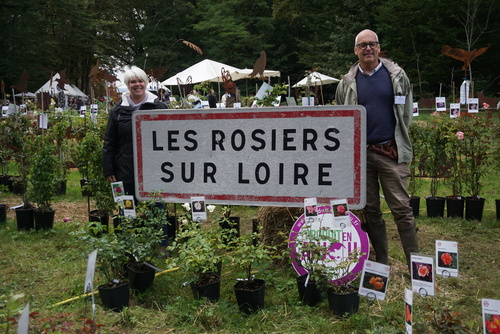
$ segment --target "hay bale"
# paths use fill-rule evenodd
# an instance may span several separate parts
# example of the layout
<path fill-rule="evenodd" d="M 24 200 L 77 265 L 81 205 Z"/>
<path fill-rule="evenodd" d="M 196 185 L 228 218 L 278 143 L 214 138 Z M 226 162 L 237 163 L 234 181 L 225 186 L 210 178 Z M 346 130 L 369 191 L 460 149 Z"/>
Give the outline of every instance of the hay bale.
<path fill-rule="evenodd" d="M 262 228 L 260 232 L 261 241 L 267 245 L 276 246 L 279 253 L 285 253 L 288 248 L 287 240 L 291 229 L 294 223 L 303 212 L 303 208 L 275 207 L 261 207 L 258 212 L 258 218 L 259 224 Z M 274 265 L 283 265 L 289 263 L 288 258 L 280 261 L 275 261 Z"/>

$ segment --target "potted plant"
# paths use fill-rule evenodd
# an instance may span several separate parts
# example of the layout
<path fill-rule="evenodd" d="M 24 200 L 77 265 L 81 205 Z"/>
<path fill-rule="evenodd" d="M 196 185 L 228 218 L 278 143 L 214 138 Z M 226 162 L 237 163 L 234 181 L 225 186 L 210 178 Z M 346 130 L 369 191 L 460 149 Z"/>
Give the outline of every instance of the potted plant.
<path fill-rule="evenodd" d="M 200 223 L 189 220 L 183 224 L 183 229 L 177 235 L 175 240 L 167 249 L 177 256 L 166 259 L 166 263 L 171 267 L 181 266 L 191 276 L 185 284 L 189 283 L 195 299 L 207 298 L 212 301 L 218 301 L 220 296 L 220 266 L 222 262 L 225 246 L 222 241 L 228 232 L 217 224 L 206 227 L 200 227 Z"/>
<path fill-rule="evenodd" d="M 353 251 L 340 257 L 341 258 L 332 259 L 332 263 L 327 267 L 326 276 L 323 278 L 328 284 L 327 292 L 329 305 L 331 312 L 336 315 L 343 316 L 352 314 L 357 312 L 359 307 L 359 301 L 358 288 L 354 282 L 358 278 L 357 274 L 350 274 L 352 266 L 355 266 L 359 261 L 363 254 L 358 249 L 354 249 Z"/>
<path fill-rule="evenodd" d="M 90 124 L 88 129 L 78 148 L 78 163 L 79 169 L 85 180 L 83 189 L 87 196 L 91 197 L 94 201 L 95 205 L 98 209 L 90 210 L 90 198 L 88 202 L 89 212 L 89 221 L 99 221 L 107 226 L 109 218 L 116 206 L 112 195 L 112 191 L 109 183 L 104 176 L 102 170 L 102 139 L 100 135 L 101 131 L 97 124 Z"/>
<path fill-rule="evenodd" d="M 413 149 L 413 158 L 411 163 L 409 163 L 409 167 L 410 173 L 408 185 L 408 191 L 410 195 L 410 205 L 412 208 L 414 217 L 418 217 L 420 209 L 420 198 L 417 194 L 422 184 L 420 171 L 422 170 L 421 160 L 425 153 L 425 144 L 427 127 L 425 123 L 420 121 L 416 121 L 411 123 L 408 131 L 410 136 Z"/>
<path fill-rule="evenodd" d="M 137 218 L 122 218 L 120 224 L 117 228 L 117 236 L 130 260 L 127 266 L 128 277 L 131 285 L 131 289 L 136 290 L 142 293 L 153 283 L 156 269 L 151 263 L 152 259 L 159 255 L 160 243 L 163 236 L 163 225 L 166 220 L 166 211 L 161 209 L 156 203 L 158 200 L 152 199 L 145 202 L 140 202 L 137 207 Z"/>
<path fill-rule="evenodd" d="M 465 170 L 464 169 L 466 189 L 469 195 L 466 199 L 466 211 L 465 215 L 467 220 L 477 220 L 481 222 L 485 199 L 480 196 L 482 185 L 482 179 L 488 169 L 489 161 L 488 156 L 491 144 L 488 131 L 490 125 L 488 121 L 485 117 L 478 116 L 474 116 L 468 118 L 464 124 L 463 133 L 465 164 L 464 162 Z"/>
<path fill-rule="evenodd" d="M 129 283 L 126 277 L 124 268 L 129 259 L 124 248 L 124 244 L 120 240 L 115 233 L 104 234 L 106 227 L 99 223 L 89 223 L 86 228 L 72 234 L 83 244 L 86 245 L 89 252 L 94 250 L 98 250 L 96 261 L 96 269 L 100 277 L 101 284 L 98 287 L 99 295 L 104 306 L 115 311 L 121 311 L 124 307 L 128 307 L 129 299 Z M 90 229 L 91 233 L 87 233 Z"/>
<path fill-rule="evenodd" d="M 437 217 L 442 218 L 444 214 L 445 198 L 437 195 L 441 179 L 446 168 L 446 161 L 445 148 L 446 146 L 444 126 L 444 116 L 436 113 L 433 117 L 430 124 L 425 132 L 425 153 L 422 159 L 422 161 L 426 175 L 430 178 L 430 196 L 426 197 L 427 213 L 427 217 Z"/>
<path fill-rule="evenodd" d="M 34 153 L 32 158 L 33 160 L 29 175 L 29 196 L 36 205 L 34 212 L 35 230 L 48 229 L 53 227 L 55 211 L 51 206 L 52 200 L 55 194 L 55 190 L 56 170 L 58 166 L 59 160 L 55 154 L 55 146 L 50 138 L 40 135 L 35 138 L 35 146 L 37 149 Z"/>
<path fill-rule="evenodd" d="M 447 217 L 457 217 L 463 219 L 464 213 L 464 199 L 462 196 L 463 192 L 464 160 L 463 154 L 464 152 L 464 133 L 458 130 L 460 127 L 459 123 L 457 127 L 451 127 L 448 132 L 446 143 L 446 154 L 449 165 L 447 183 L 449 183 L 452 191 L 452 195 L 446 197 Z M 453 120 L 454 122 L 463 122 L 463 119 Z"/>
<path fill-rule="evenodd" d="M 47 131 L 47 135 L 53 140 L 55 147 L 55 154 L 58 158 L 58 162 L 56 170 L 56 177 L 55 181 L 56 189 L 55 191 L 56 195 L 62 195 L 66 194 L 67 176 L 67 165 L 70 160 L 68 135 L 68 131 L 71 127 L 68 115 L 57 114 L 49 115 L 49 128 Z"/>
<path fill-rule="evenodd" d="M 28 117 L 17 114 L 11 114 L 2 121 L 2 136 L 5 146 L 11 153 L 14 160 L 17 165 L 18 173 L 18 177 L 14 178 L 12 183 L 13 191 L 21 196 L 22 200 L 22 206 L 16 209 L 16 217 L 18 230 L 28 230 L 34 228 L 33 208 L 29 200 L 27 191 L 28 185 L 28 176 L 30 168 L 33 149 L 33 144 L 35 128 L 33 120 Z"/>
<path fill-rule="evenodd" d="M 257 266 L 267 264 L 273 258 L 273 254 L 275 247 L 265 245 L 260 242 L 254 243 L 252 239 L 258 239 L 258 234 L 240 236 L 228 245 L 232 250 L 228 255 L 232 264 L 241 272 L 245 274 L 243 278 L 237 279 L 237 283 L 233 286 L 237 301 L 240 311 L 248 314 L 256 311 L 264 307 L 265 293 L 265 280 L 256 278 L 252 270 Z"/>
<path fill-rule="evenodd" d="M 322 290 L 327 287 L 328 276 L 330 272 L 331 259 L 329 257 L 331 245 L 337 242 L 328 231 L 330 228 L 320 225 L 319 230 L 325 233 L 312 233 L 312 223 L 306 222 L 299 232 L 291 232 L 289 241 L 291 258 L 297 261 L 298 265 L 306 270 L 307 274 L 302 275 L 296 278 L 300 301 L 309 306 L 314 306 L 318 304 L 322 301 Z"/>

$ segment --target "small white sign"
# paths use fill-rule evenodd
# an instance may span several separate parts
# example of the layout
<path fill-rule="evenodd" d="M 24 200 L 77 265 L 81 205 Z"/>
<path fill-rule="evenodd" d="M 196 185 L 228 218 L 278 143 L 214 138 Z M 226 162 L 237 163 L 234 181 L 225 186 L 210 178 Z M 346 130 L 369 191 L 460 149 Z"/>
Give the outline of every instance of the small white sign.
<path fill-rule="evenodd" d="M 449 277 L 458 277 L 458 243 L 453 241 L 436 240 L 436 274 L 441 275 L 446 278 Z"/>
<path fill-rule="evenodd" d="M 18 321 L 18 327 L 17 334 L 28 334 L 29 324 L 29 319 L 30 309 L 29 302 L 24 309 L 21 316 Z"/>
<path fill-rule="evenodd" d="M 446 111 L 446 98 L 444 97 L 436 97 L 435 99 L 436 107 L 436 111 Z"/>
<path fill-rule="evenodd" d="M 122 180 L 117 182 L 112 182 L 111 185 L 112 192 L 115 203 L 116 202 L 121 199 L 121 197 L 125 195 L 125 192 Z"/>
<path fill-rule="evenodd" d="M 93 113 L 97 114 L 98 112 L 98 105 L 96 104 L 91 104 L 90 109 L 91 113 Z"/>
<path fill-rule="evenodd" d="M 191 199 L 192 221 L 203 221 L 207 220 L 206 208 L 205 201 L 205 197 L 203 196 L 192 196 Z"/>
<path fill-rule="evenodd" d="M 48 115 L 46 114 L 40 114 L 39 117 L 39 128 L 43 129 L 47 129 L 48 127 Z"/>
<path fill-rule="evenodd" d="M 80 117 L 85 117 L 86 111 L 87 111 L 87 107 L 85 106 L 81 106 L 80 109 Z"/>
<path fill-rule="evenodd" d="M 478 98 L 470 98 L 467 100 L 468 108 L 468 112 L 471 113 L 478 113 L 479 111 L 479 102 Z"/>
<path fill-rule="evenodd" d="M 97 254 L 97 250 L 94 250 L 89 254 L 85 281 L 84 288 L 84 294 L 93 291 L 93 283 L 95 270 Z"/>
<path fill-rule="evenodd" d="M 349 213 L 347 199 L 341 199 L 339 200 L 334 200 L 330 201 L 334 218 L 333 218 L 335 226 L 340 226 L 338 227 L 344 228 L 350 224 L 351 224 L 350 218 L 349 217 Z"/>
<path fill-rule="evenodd" d="M 302 97 L 302 106 L 314 106 L 314 97 Z"/>
<path fill-rule="evenodd" d="M 405 324 L 406 334 L 412 334 L 412 328 L 413 300 L 413 292 L 411 289 L 405 288 L 405 295 L 404 299 L 405 303 Z"/>
<path fill-rule="evenodd" d="M 388 284 L 390 270 L 390 266 L 383 264 L 371 261 L 366 261 L 364 265 L 363 272 L 361 278 L 361 286 L 359 290 L 359 295 L 364 296 L 368 298 L 373 299 L 385 300 L 387 286 Z"/>
<path fill-rule="evenodd" d="M 233 104 L 233 108 L 241 108 L 241 103 L 240 102 L 236 102 Z"/>
<path fill-rule="evenodd" d="M 315 198 L 305 198 L 304 201 L 304 210 L 305 218 L 308 223 L 310 219 L 315 219 L 318 217 L 317 204 L 317 199 Z"/>
<path fill-rule="evenodd" d="M 7 115 L 8 111 L 8 106 L 2 106 L 2 116 Z"/>
<path fill-rule="evenodd" d="M 418 102 L 414 102 L 413 105 L 413 116 L 419 116 L 419 109 Z"/>
<path fill-rule="evenodd" d="M 406 102 L 406 96 L 400 95 L 396 95 L 395 98 L 394 103 L 396 104 L 400 104 L 404 105 Z"/>
<path fill-rule="evenodd" d="M 434 296 L 435 292 L 434 283 L 434 266 L 433 257 L 415 254 L 411 254 L 411 269 L 412 287 L 412 291 L 419 294 L 424 297 L 427 296 Z"/>
<path fill-rule="evenodd" d="M 450 104 L 450 118 L 456 118 L 460 117 L 460 103 L 454 103 Z"/>
<path fill-rule="evenodd" d="M 136 217 L 136 213 L 134 197 L 130 195 L 124 195 L 119 198 L 117 202 L 119 207 L 122 211 L 125 218 L 134 218 Z"/>
<path fill-rule="evenodd" d="M 482 308 L 483 326 L 483 330 L 484 334 L 490 334 L 497 333 L 500 325 L 500 300 L 488 299 L 482 299 Z"/>

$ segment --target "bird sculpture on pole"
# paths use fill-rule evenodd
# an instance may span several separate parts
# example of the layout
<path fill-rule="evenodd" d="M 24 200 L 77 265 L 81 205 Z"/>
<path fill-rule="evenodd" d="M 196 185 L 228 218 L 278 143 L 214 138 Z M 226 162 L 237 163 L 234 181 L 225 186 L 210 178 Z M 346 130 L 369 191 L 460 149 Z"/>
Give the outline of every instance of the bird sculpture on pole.
<path fill-rule="evenodd" d="M 254 65 L 253 70 L 248 76 L 252 78 L 253 77 L 257 77 L 258 74 L 263 80 L 264 78 L 264 73 L 266 66 L 267 61 L 266 52 L 264 51 L 260 51 L 260 57 L 256 60 Z"/>
<path fill-rule="evenodd" d="M 475 49 L 471 51 L 467 51 L 462 49 L 456 48 L 452 48 L 445 44 L 442 48 L 442 53 L 448 56 L 461 61 L 464 63 L 462 70 L 466 70 L 474 59 L 488 50 L 488 47 L 484 47 L 479 49 Z"/>

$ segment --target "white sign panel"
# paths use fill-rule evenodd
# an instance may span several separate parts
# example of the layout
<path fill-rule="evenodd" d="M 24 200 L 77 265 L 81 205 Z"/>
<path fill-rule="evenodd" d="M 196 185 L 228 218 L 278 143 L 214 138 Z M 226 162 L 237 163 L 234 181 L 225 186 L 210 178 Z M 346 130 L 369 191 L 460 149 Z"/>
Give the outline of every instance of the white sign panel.
<path fill-rule="evenodd" d="M 136 196 L 140 199 L 148 199 L 151 193 L 157 193 L 167 202 L 185 202 L 194 196 L 205 196 L 208 203 L 273 206 L 302 206 L 305 198 L 316 197 L 320 203 L 328 203 L 333 199 L 347 199 L 350 209 L 361 209 L 365 202 L 365 175 L 366 153 L 365 122 L 366 112 L 363 106 L 323 106 L 311 107 L 250 108 L 217 110 L 211 109 L 193 110 L 138 111 L 133 114 L 135 178 L 136 182 Z"/>

